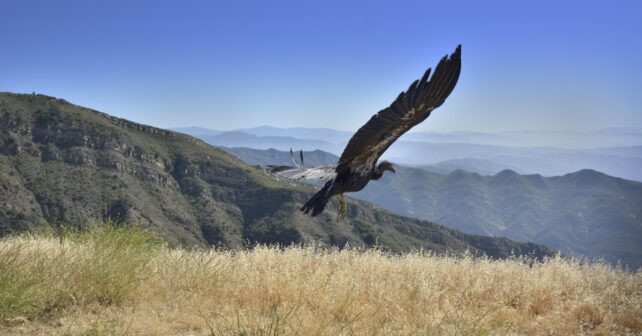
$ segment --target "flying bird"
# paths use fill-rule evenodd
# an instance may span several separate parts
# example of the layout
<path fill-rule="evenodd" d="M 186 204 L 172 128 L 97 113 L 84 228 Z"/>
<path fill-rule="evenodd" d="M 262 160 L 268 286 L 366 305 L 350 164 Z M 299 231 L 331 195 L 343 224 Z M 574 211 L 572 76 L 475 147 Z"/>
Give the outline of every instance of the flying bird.
<path fill-rule="evenodd" d="M 336 166 L 326 166 L 305 168 L 303 164 L 303 155 L 301 151 L 301 164 L 296 163 L 293 152 L 290 153 L 297 167 L 281 166 L 268 166 L 268 172 L 279 177 L 295 180 L 309 180 L 314 179 L 326 181 L 324 185 L 300 210 L 315 217 L 322 212 L 331 198 L 336 195 L 339 201 L 339 217 L 344 218 L 346 206 L 343 194 L 347 192 L 356 192 L 361 190 L 372 180 L 379 180 L 386 170 L 395 173 L 393 165 L 387 161 L 383 160 L 377 164 L 380 157 L 400 136 L 427 118 L 433 110 L 442 105 L 454 88 L 459 78 L 461 67 L 461 44 L 453 53 L 442 58 L 431 75 L 430 67 L 425 73 L 422 78 L 413 82 L 405 92 L 400 93 L 391 105 L 376 114 L 351 137 Z"/>

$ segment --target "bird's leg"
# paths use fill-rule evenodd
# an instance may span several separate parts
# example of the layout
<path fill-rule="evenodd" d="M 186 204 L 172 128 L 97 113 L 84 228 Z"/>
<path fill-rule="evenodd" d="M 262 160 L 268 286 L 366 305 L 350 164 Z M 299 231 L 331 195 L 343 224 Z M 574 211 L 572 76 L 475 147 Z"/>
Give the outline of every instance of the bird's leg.
<path fill-rule="evenodd" d="M 338 194 L 339 208 L 338 215 L 338 219 L 342 219 L 345 217 L 346 209 L 346 203 L 342 192 Z"/>

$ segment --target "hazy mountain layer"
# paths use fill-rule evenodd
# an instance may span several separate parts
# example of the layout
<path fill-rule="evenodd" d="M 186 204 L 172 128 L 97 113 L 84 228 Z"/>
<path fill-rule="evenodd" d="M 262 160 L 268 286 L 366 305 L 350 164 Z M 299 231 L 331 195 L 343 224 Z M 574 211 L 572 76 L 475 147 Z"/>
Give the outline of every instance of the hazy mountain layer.
<path fill-rule="evenodd" d="M 231 131 L 213 135 L 204 135 L 198 136 L 198 138 L 212 145 L 222 147 L 242 147 L 260 149 L 271 149 L 288 150 L 291 148 L 309 150 L 321 149 L 330 152 L 335 152 L 340 151 L 339 147 L 343 146 L 343 144 L 336 144 L 320 140 L 301 139 L 288 136 L 259 136 L 239 131 Z"/>
<path fill-rule="evenodd" d="M 460 170 L 447 174 L 439 174 L 416 168 L 396 166 L 397 174 L 385 174 L 379 181 L 371 183 L 362 191 L 353 195 L 358 198 L 370 201 L 394 212 L 417 218 L 431 220 L 464 232 L 496 236 L 505 236 L 517 240 L 538 242 L 567 253 L 591 257 L 603 257 L 610 261 L 620 260 L 634 267 L 642 266 L 642 183 L 613 177 L 591 170 L 584 170 L 557 177 L 543 177 L 539 175 L 521 175 L 513 171 L 505 170 L 492 176 L 485 176 Z M 232 148 L 226 150 L 253 164 L 287 164 L 291 160 L 288 152 L 268 151 Z M 305 160 L 318 165 L 336 164 L 337 157 L 320 151 L 304 153 Z"/>
<path fill-rule="evenodd" d="M 465 234 L 428 222 L 395 215 L 360 201 L 349 201 L 346 220 L 336 220 L 336 203 L 331 203 L 323 215 L 315 218 L 303 215 L 298 209 L 314 192 L 314 187 L 280 182 L 226 153 L 192 137 L 131 122 L 71 104 L 63 100 L 41 95 L 24 95 L 0 93 L 0 235 L 47 226 L 69 225 L 79 227 L 95 219 L 112 219 L 116 221 L 134 221 L 152 229 L 172 243 L 188 245 L 214 245 L 237 247 L 250 243 L 286 244 L 313 241 L 340 246 L 347 244 L 361 246 L 378 244 L 384 248 L 397 251 L 421 248 L 442 252 L 462 253 L 467 250 L 499 257 L 515 252 L 543 255 L 549 251 L 540 245 L 516 243 L 507 239 L 499 239 Z"/>
<path fill-rule="evenodd" d="M 538 147 L 516 147 L 521 143 L 507 140 L 494 145 L 482 140 L 501 137 L 487 133 L 465 132 L 456 132 L 448 136 L 441 134 L 436 141 L 433 133 L 416 132 L 406 134 L 385 153 L 382 158 L 407 165 L 417 166 L 436 165 L 439 171 L 448 173 L 460 168 L 484 174 L 494 174 L 504 169 L 512 169 L 521 173 L 551 176 L 561 175 L 587 168 L 597 170 L 613 176 L 642 181 L 642 134 L 639 141 L 635 140 L 638 132 L 634 130 L 609 129 L 588 133 L 566 132 L 570 135 L 593 139 L 592 143 L 587 142 L 584 147 L 597 141 L 599 148 L 572 148 L 542 147 L 546 142 L 541 142 Z M 317 149 L 340 155 L 350 136 L 350 132 L 325 129 L 289 128 L 285 129 L 264 126 L 255 128 L 223 133 L 208 133 L 202 129 L 179 129 L 198 137 L 212 145 L 227 147 L 245 147 L 259 149 L 274 149 L 287 151 L 291 148 L 310 151 Z M 562 137 L 564 132 L 512 132 L 536 139 L 545 139 L 547 135 Z M 606 141 L 609 136 L 628 137 L 626 141 L 612 142 Z M 631 143 L 637 145 L 633 146 L 604 147 L 609 143 Z M 490 170 L 487 162 L 492 162 L 494 167 Z M 468 160 L 463 167 L 461 160 Z M 443 168 L 454 168 L 447 171 Z"/>
<path fill-rule="evenodd" d="M 490 132 L 459 131 L 447 132 L 421 131 L 411 131 L 403 136 L 404 141 L 416 141 L 434 143 L 466 143 L 510 147 L 552 147 L 578 149 L 597 148 L 642 146 L 642 129 L 632 128 L 606 128 L 593 131 L 556 131 L 546 130 Z M 355 131 L 344 131 L 327 128 L 307 128 L 303 127 L 283 128 L 268 126 L 240 129 L 236 130 L 258 136 L 284 136 L 302 139 L 318 140 L 334 142 L 347 142 Z M 224 132 L 198 127 L 173 128 L 174 130 L 196 136 L 219 134 Z M 637 154 L 641 153 L 638 148 Z"/>

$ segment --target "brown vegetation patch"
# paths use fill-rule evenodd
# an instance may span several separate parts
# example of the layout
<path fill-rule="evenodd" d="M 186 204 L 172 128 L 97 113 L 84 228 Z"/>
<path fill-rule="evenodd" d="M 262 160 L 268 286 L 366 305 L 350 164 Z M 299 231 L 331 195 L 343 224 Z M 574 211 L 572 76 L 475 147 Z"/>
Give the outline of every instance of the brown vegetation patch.
<path fill-rule="evenodd" d="M 638 334 L 642 329 L 642 272 L 631 273 L 602 264 L 587 264 L 557 257 L 533 264 L 523 259 L 491 260 L 482 258 L 437 256 L 426 253 L 394 255 L 375 250 L 332 250 L 310 247 L 273 248 L 261 247 L 246 251 L 169 249 L 135 231 L 115 229 L 71 238 L 24 237 L 10 238 L 0 242 L 0 334 L 25 334 L 254 335 L 439 335 Z"/>

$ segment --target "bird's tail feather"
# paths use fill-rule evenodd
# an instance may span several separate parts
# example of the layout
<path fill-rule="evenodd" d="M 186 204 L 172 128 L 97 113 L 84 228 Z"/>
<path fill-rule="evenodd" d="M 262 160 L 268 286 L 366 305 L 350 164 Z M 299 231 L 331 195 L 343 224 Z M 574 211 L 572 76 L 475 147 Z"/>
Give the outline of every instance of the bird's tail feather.
<path fill-rule="evenodd" d="M 314 217 L 321 213 L 330 199 L 334 195 L 331 189 L 332 181 L 328 181 L 323 188 L 316 193 L 300 210 L 307 214 L 309 214 Z"/>

